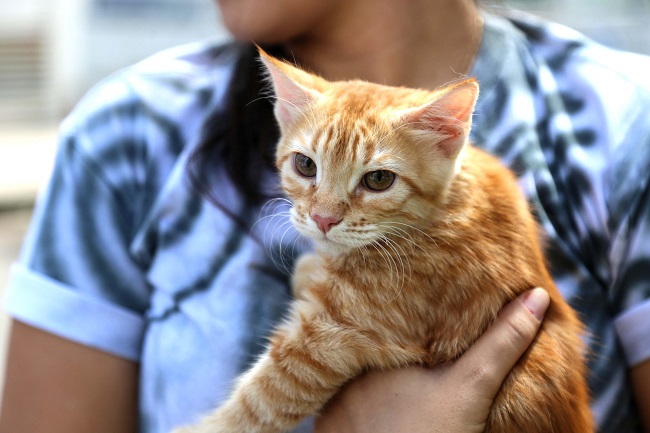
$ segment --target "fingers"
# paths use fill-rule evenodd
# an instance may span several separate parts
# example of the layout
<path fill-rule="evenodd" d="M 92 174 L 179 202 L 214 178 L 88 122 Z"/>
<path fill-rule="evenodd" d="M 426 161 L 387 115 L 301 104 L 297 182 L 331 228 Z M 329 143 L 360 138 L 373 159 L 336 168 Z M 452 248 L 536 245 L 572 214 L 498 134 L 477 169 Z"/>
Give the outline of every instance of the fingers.
<path fill-rule="evenodd" d="M 459 359 L 454 369 L 475 387 L 477 392 L 484 396 L 494 397 L 510 371 L 532 342 L 538 331 L 543 317 L 550 302 L 549 295 L 544 289 L 536 288 L 523 294 L 506 306 L 501 312 L 495 322 L 475 344 Z"/>

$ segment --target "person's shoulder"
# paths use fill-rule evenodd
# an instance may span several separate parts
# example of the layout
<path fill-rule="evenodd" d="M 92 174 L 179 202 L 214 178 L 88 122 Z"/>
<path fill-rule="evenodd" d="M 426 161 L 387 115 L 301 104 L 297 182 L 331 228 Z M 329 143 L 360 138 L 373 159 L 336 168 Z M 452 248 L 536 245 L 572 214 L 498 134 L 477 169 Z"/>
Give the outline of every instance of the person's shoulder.
<path fill-rule="evenodd" d="M 221 102 L 228 86 L 239 51 L 236 45 L 229 43 L 199 42 L 165 50 L 112 74 L 93 86 L 77 104 L 61 125 L 61 132 L 64 137 L 99 130 L 110 135 L 119 131 L 124 134 L 130 129 L 147 124 L 165 125 L 169 128 L 181 128 L 196 127 L 196 120 Z"/>
<path fill-rule="evenodd" d="M 229 74 L 240 52 L 240 45 L 236 43 L 216 43 L 212 41 L 202 41 L 166 49 L 149 57 L 122 71 L 120 75 L 130 81 L 141 80 L 146 84 L 175 87 L 180 90 L 190 90 L 214 85 L 225 74 Z"/>
<path fill-rule="evenodd" d="M 509 12 L 508 18 L 525 37 L 529 48 L 536 60 L 544 64 L 556 76 L 571 78 L 571 74 L 579 74 L 581 80 L 604 86 L 625 85 L 633 87 L 650 97 L 650 82 L 645 71 L 650 69 L 650 56 L 624 51 L 606 46 L 597 42 L 591 38 L 567 26 L 528 14 L 519 12 Z"/>
<path fill-rule="evenodd" d="M 220 102 L 215 100 L 222 96 L 228 86 L 234 65 L 238 55 L 237 45 L 229 43 L 221 44 L 206 42 L 200 42 L 167 49 L 153 55 L 135 64 L 116 71 L 93 86 L 76 105 L 62 125 L 62 132 L 72 132 L 84 127 L 105 121 L 116 116 L 134 115 L 161 116 L 171 121 L 182 121 L 184 112 L 187 108 L 197 105 L 210 105 Z"/>

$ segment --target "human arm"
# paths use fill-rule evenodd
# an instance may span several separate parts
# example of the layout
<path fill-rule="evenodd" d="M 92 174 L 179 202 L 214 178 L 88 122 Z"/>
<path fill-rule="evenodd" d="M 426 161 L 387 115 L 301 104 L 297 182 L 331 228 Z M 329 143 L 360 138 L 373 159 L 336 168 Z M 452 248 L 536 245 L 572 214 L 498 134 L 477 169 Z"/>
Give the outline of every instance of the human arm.
<path fill-rule="evenodd" d="M 459 433 L 483 431 L 494 397 L 511 369 L 533 340 L 541 323 L 537 317 L 542 317 L 550 301 L 545 291 L 536 290 L 534 296 L 518 298 L 505 307 L 492 327 L 456 362 L 429 369 L 415 367 L 392 371 L 370 373 L 354 381 L 332 400 L 322 415 L 316 419 L 315 433 L 328 433 L 344 431 L 352 433 L 408 431 L 412 433 L 425 432 L 438 432 Z"/>
<path fill-rule="evenodd" d="M 5 384 L 0 415 L 0 433 L 85 433 L 91 431 L 95 433 L 124 433 L 137 432 L 137 391 L 138 365 L 134 362 L 66 340 L 18 321 L 14 321 L 10 335 Z"/>
<path fill-rule="evenodd" d="M 637 404 L 644 426 L 645 432 L 650 433 L 650 360 L 646 360 L 645 362 L 637 365 L 631 369 L 631 380 Z"/>

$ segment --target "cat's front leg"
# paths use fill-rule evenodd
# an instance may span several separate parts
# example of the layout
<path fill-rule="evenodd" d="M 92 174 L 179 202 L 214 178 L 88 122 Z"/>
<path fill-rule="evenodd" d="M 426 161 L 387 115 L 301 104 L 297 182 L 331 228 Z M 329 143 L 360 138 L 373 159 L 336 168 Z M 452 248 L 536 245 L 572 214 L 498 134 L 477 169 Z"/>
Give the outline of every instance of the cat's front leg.
<path fill-rule="evenodd" d="M 252 368 L 241 377 L 233 393 L 226 403 L 195 426 L 178 430 L 174 433 L 281 433 L 295 428 L 303 418 L 317 414 L 329 399 L 349 380 L 359 374 L 364 366 L 368 364 L 367 355 L 372 352 L 373 345 L 361 333 L 342 327 L 322 316 L 313 305 L 299 301 L 291 319 L 277 330 L 271 339 L 271 346 Z"/>
<path fill-rule="evenodd" d="M 264 372 L 266 361 L 260 360 L 253 369 L 240 378 L 237 386 L 230 398 L 220 407 L 206 416 L 198 424 L 178 428 L 172 433 L 268 433 L 285 431 L 285 420 L 276 414 L 274 409 L 263 402 L 266 398 L 259 388 L 261 383 L 268 374 Z"/>

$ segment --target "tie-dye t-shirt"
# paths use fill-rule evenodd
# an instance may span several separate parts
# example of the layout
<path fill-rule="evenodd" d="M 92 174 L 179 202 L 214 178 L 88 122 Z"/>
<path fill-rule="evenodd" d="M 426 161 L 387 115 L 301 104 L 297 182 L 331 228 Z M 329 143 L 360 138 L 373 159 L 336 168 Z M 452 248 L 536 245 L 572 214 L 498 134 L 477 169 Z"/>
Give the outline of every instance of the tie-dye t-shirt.
<path fill-rule="evenodd" d="M 231 46 L 200 44 L 167 51 L 110 77 L 91 91 L 62 125 L 60 145 L 52 178 L 39 200 L 21 258 L 13 269 L 5 307 L 15 318 L 64 337 L 141 363 L 140 403 L 141 433 L 165 433 L 173 426 L 194 419 L 223 400 L 235 376 L 248 366 L 261 350 L 269 330 L 285 312 L 290 296 L 287 276 L 293 259 L 302 248 L 282 218 L 262 218 L 278 212 L 273 206 L 254 208 L 245 205 L 226 177 L 219 174 L 218 198 L 242 219 L 253 223 L 259 242 L 187 184 L 186 161 L 199 140 L 203 121 L 209 113 L 223 108 L 238 50 Z M 522 16 L 505 18 L 487 15 L 483 39 L 473 70 L 481 85 L 472 136 L 476 144 L 496 154 L 515 171 L 548 237 L 549 260 L 556 283 L 589 327 L 590 377 L 594 413 L 602 433 L 640 432 L 626 370 L 650 357 L 650 59 L 607 49 L 566 28 Z M 270 172 L 265 183 L 277 182 Z"/>

